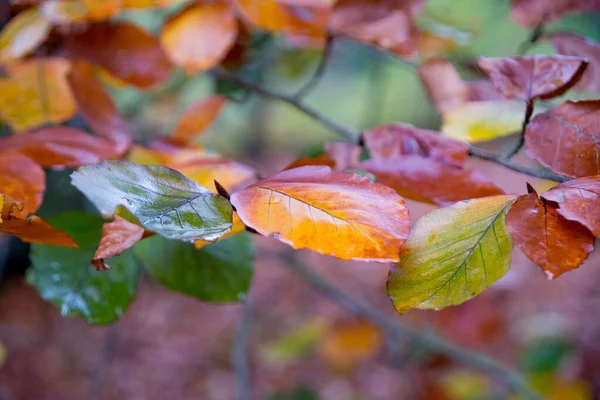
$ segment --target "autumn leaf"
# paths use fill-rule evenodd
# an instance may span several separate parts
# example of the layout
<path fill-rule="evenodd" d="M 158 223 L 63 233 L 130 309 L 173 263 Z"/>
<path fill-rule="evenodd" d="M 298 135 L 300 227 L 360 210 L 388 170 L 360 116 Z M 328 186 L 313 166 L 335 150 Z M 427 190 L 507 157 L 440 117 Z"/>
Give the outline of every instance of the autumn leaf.
<path fill-rule="evenodd" d="M 9 78 L 0 78 L 0 91 L 2 95 L 0 99 L 0 119 L 7 123 L 14 131 L 21 131 L 33 128 L 50 122 L 59 123 L 71 118 L 75 114 L 76 106 L 66 78 L 70 66 L 68 61 L 60 58 L 46 58 L 42 59 L 34 59 L 5 66 Z"/>
<path fill-rule="evenodd" d="M 0 225 L 0 232 L 10 234 L 17 237 L 25 242 L 39 244 L 46 244 L 55 246 L 72 247 L 77 247 L 77 245 L 69 235 L 62 231 L 54 228 L 50 224 L 39 217 L 34 215 L 23 219 L 19 218 L 12 218 L 8 219 L 4 218 Z"/>
<path fill-rule="evenodd" d="M 506 220 L 509 230 L 514 242 L 526 256 L 543 269 L 548 279 L 554 279 L 563 273 L 579 267 L 594 249 L 594 236 L 582 225 L 577 222 L 568 220 L 559 214 L 557 205 L 538 197 L 537 193 L 530 187 L 530 194 L 521 196 L 512 206 Z"/>
<path fill-rule="evenodd" d="M 488 80 L 482 79 L 476 79 L 474 80 L 466 81 L 465 84 L 467 85 L 468 93 L 468 100 L 472 102 L 483 101 L 506 100 L 506 97 L 501 94 Z"/>
<path fill-rule="evenodd" d="M 377 326 L 365 321 L 358 321 L 353 323 L 339 324 L 329 329 L 321 339 L 319 343 L 318 351 L 320 356 L 332 366 L 340 371 L 347 371 L 359 365 L 360 363 L 373 356 L 379 351 L 383 343 L 383 337 Z"/>
<path fill-rule="evenodd" d="M 441 58 L 433 58 L 420 65 L 418 71 L 421 79 L 436 109 L 442 114 L 447 113 L 458 106 L 468 101 L 469 97 L 469 92 L 466 84 L 465 84 L 455 68 L 449 61 Z"/>
<path fill-rule="evenodd" d="M 226 199 L 213 193 L 188 179 L 178 172 L 162 166 L 141 166 L 124 161 L 106 161 L 100 164 L 82 167 L 72 174 L 72 183 L 103 213 L 112 214 L 119 205 L 124 206 L 137 218 L 145 229 L 168 238 L 190 241 L 202 240 L 215 240 L 231 229 L 232 207 Z"/>
<path fill-rule="evenodd" d="M 408 234 L 410 222 L 404 200 L 391 189 L 354 174 L 342 172 L 332 172 L 328 166 L 306 166 L 281 172 L 269 178 L 262 180 L 231 196 L 231 201 L 243 222 L 265 236 L 272 236 L 296 249 L 306 248 L 324 254 L 347 260 L 386 262 L 398 260 L 398 252 Z"/>
<path fill-rule="evenodd" d="M 404 313 L 413 308 L 426 309 L 438 309 L 462 303 L 476 296 L 507 273 L 510 267 L 513 245 L 505 224 L 505 217 L 516 196 L 496 196 L 459 202 L 451 206 L 433 211 L 418 220 L 400 254 L 400 262 L 391 269 L 388 279 L 387 291 L 398 313 Z"/>
<path fill-rule="evenodd" d="M 600 1 L 596 0 L 511 0 L 511 17 L 517 24 L 528 26 L 535 26 L 542 23 L 552 22 L 565 13 L 587 11 L 600 10 Z"/>
<path fill-rule="evenodd" d="M 478 57 L 478 65 L 489 78 L 496 89 L 509 99 L 520 99 L 528 102 L 537 98 L 548 99 L 559 96 L 575 85 L 585 71 L 589 63 L 585 58 L 559 55 L 533 55 L 531 56 L 519 56 L 503 58 L 496 58 Z"/>
<path fill-rule="evenodd" d="M 31 8 L 18 14 L 6 24 L 0 33 L 0 64 L 4 64 L 10 62 L 15 61 L 35 51 L 46 39 L 50 32 L 51 26 L 50 22 L 44 17 L 40 11 L 35 8 Z"/>
<path fill-rule="evenodd" d="M 592 92 L 600 92 L 600 43 L 596 42 L 589 38 L 569 33 L 553 33 L 546 36 L 551 42 L 557 53 L 571 56 L 582 57 L 590 60 L 589 66 L 575 87 L 584 90 Z"/>
<path fill-rule="evenodd" d="M 45 174 L 42 168 L 30 158 L 17 152 L 8 151 L 4 151 L 0 153 L 0 197 L 5 198 L 1 195 L 7 195 L 11 197 L 12 201 L 16 201 L 22 204 L 22 209 L 12 209 L 10 215 L 17 218 L 25 218 L 29 215 L 37 211 L 42 203 L 45 186 Z"/>
<path fill-rule="evenodd" d="M 246 230 L 246 226 L 241 220 L 235 211 L 234 211 L 232 215 L 232 225 L 231 230 L 223 235 L 217 239 L 217 242 L 221 241 L 232 236 L 245 231 Z M 194 242 L 194 246 L 196 249 L 200 249 L 208 245 L 215 243 L 214 241 L 198 240 Z"/>
<path fill-rule="evenodd" d="M 192 140 L 194 136 L 203 131 L 213 123 L 226 103 L 227 99 L 223 96 L 218 95 L 214 95 L 209 97 L 201 99 L 190 106 L 183 112 L 176 124 L 173 135 L 176 138 L 186 141 Z"/>
<path fill-rule="evenodd" d="M 322 154 L 315 157 L 303 156 L 295 160 L 284 168 L 282 170 L 289 170 L 294 169 L 305 166 L 327 166 L 335 170 L 336 162 L 328 156 L 324 154 Z"/>
<path fill-rule="evenodd" d="M 598 156 L 600 149 L 600 128 L 597 122 L 600 115 L 600 100 L 592 100 L 588 101 L 568 101 L 534 117 L 527 126 L 525 136 L 526 150 L 528 155 L 556 173 L 571 177 L 582 177 L 600 174 L 600 160 Z"/>
<path fill-rule="evenodd" d="M 353 143 L 343 142 L 327 142 L 325 145 L 325 151 L 326 157 L 330 158 L 334 162 L 334 166 L 331 167 L 338 170 L 345 170 L 349 168 L 352 168 L 359 163 L 362 151 L 362 147 Z M 328 165 L 327 163 L 322 165 Z"/>
<path fill-rule="evenodd" d="M 207 158 L 187 161 L 176 161 L 169 162 L 165 165 L 180 172 L 188 178 L 204 187 L 209 188 L 212 192 L 216 192 L 214 188 L 214 180 L 218 181 L 226 190 L 231 191 L 243 185 L 256 181 L 257 177 L 254 169 L 244 164 L 234 161 L 222 158 L 212 157 Z"/>
<path fill-rule="evenodd" d="M 47 0 L 40 4 L 39 9 L 49 21 L 55 24 L 79 23 L 87 21 L 98 21 L 107 19 L 119 13 L 122 7 L 122 0 L 117 0 Z"/>
<path fill-rule="evenodd" d="M 93 67 L 88 62 L 73 62 L 68 78 L 69 83 L 80 112 L 93 132 L 100 136 L 109 140 L 113 147 L 114 153 L 111 158 L 119 158 L 127 152 L 132 143 L 131 135 L 124 121 L 109 95 L 100 84 L 95 75 Z"/>
<path fill-rule="evenodd" d="M 167 79 L 171 70 L 171 63 L 161 48 L 159 40 L 135 25 L 128 23 L 97 23 L 90 26 L 80 33 L 72 34 L 66 38 L 64 51 L 66 56 L 73 59 L 80 59 L 102 67 L 116 77 L 132 85 L 145 89 Z"/>
<path fill-rule="evenodd" d="M 600 176 L 592 176 L 564 182 L 554 187 L 541 195 L 544 199 L 559 204 L 558 213 L 568 220 L 578 222 L 590 230 L 594 236 L 600 237 Z"/>
<path fill-rule="evenodd" d="M 181 67 L 189 74 L 207 70 L 215 66 L 223 60 L 235 42 L 237 35 L 237 22 L 234 14 L 228 3 L 224 1 L 197 3 L 192 4 L 168 20 L 164 26 L 160 37 L 163 48 L 173 63 Z"/>
<path fill-rule="evenodd" d="M 165 8 L 188 0 L 123 0 L 123 8 L 134 8 L 132 9 L 141 8 L 150 8 L 148 7 Z"/>
<path fill-rule="evenodd" d="M 92 259 L 92 264 L 99 270 L 111 269 L 105 263 L 104 259 L 114 257 L 120 255 L 126 250 L 130 248 L 144 236 L 144 229 L 140 226 L 133 223 L 115 214 L 114 221 L 106 223 L 102 226 L 102 236 L 97 249 Z"/>

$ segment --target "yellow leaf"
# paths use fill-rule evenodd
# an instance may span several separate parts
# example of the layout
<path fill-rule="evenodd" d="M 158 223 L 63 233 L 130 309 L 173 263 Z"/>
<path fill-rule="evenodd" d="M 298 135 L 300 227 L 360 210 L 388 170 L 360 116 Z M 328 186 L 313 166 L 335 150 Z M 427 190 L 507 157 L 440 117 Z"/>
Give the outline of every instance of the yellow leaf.
<path fill-rule="evenodd" d="M 319 354 L 330 364 L 335 368 L 344 371 L 356 367 L 359 363 L 372 356 L 380 349 L 383 339 L 381 333 L 376 326 L 364 321 L 360 321 L 355 323 L 338 326 L 330 329 L 322 339 L 319 345 Z"/>
<path fill-rule="evenodd" d="M 34 51 L 39 45 L 45 41 L 50 31 L 51 26 L 49 21 L 43 16 L 41 12 L 33 8 L 20 13 L 11 20 L 0 33 L 0 63 L 5 63 L 17 60 L 22 57 Z"/>

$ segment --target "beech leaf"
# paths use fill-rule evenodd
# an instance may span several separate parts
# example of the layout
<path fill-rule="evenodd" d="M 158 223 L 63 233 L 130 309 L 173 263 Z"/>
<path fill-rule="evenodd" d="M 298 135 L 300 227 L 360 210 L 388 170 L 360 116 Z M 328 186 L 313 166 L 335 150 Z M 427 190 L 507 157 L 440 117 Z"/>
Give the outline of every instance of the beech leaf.
<path fill-rule="evenodd" d="M 589 38 L 569 33 L 554 33 L 546 36 L 551 42 L 557 53 L 571 56 L 582 57 L 590 60 L 589 66 L 575 87 L 584 90 L 592 92 L 600 92 L 600 43 L 596 42 Z"/>
<path fill-rule="evenodd" d="M 141 240 L 144 235 L 144 229 L 140 226 L 127 220 L 119 215 L 115 215 L 114 221 L 106 223 L 102 226 L 102 236 L 100 242 L 92 260 L 92 264 L 99 270 L 111 269 L 105 264 L 104 259 L 114 257 L 120 255 L 126 250 L 130 248 L 136 243 Z"/>
<path fill-rule="evenodd" d="M 266 236 L 272 236 L 296 249 L 306 248 L 324 254 L 347 260 L 386 262 L 398 260 L 398 252 L 408 235 L 410 223 L 404 200 L 389 188 L 352 173 L 336 172 L 325 166 L 306 166 L 282 172 L 256 183 L 241 191 L 232 194 L 231 201 L 243 223 Z"/>
<path fill-rule="evenodd" d="M 179 118 L 174 131 L 174 137 L 186 141 L 193 139 L 195 135 L 205 130 L 218 116 L 221 110 L 226 103 L 226 97 L 218 95 L 214 95 L 207 98 L 202 99 L 196 102 L 186 109 Z"/>
<path fill-rule="evenodd" d="M 0 152 L 0 195 L 4 194 L 9 196 L 15 201 L 20 202 L 23 206 L 21 210 L 13 210 L 11 215 L 18 218 L 25 218 L 30 214 L 36 212 L 42 203 L 45 186 L 45 174 L 42 168 L 34 161 L 30 158 L 20 153 L 9 151 Z"/>
<path fill-rule="evenodd" d="M 142 166 L 123 161 L 106 161 L 100 164 L 82 167 L 72 174 L 72 182 L 102 213 L 113 214 L 119 205 L 128 209 L 140 222 L 143 227 L 150 231 L 169 238 L 190 241 L 201 240 L 214 240 L 230 230 L 232 223 L 232 207 L 226 199 L 213 193 L 188 179 L 180 173 L 166 167 L 158 166 Z"/>
<path fill-rule="evenodd" d="M 51 26 L 49 21 L 44 17 L 40 11 L 35 8 L 31 8 L 18 14 L 6 24 L 0 33 L 0 64 L 11 62 L 19 59 L 27 55 L 36 50 L 38 46 L 44 42 L 50 32 Z"/>
<path fill-rule="evenodd" d="M 294 169 L 305 166 L 327 166 L 335 170 L 336 162 L 328 156 L 324 154 L 320 155 L 315 157 L 303 156 L 297 159 L 285 167 L 283 170 L 289 170 Z"/>
<path fill-rule="evenodd" d="M 570 12 L 578 12 L 585 11 L 600 10 L 600 0 L 511 0 L 511 17 L 516 23 L 527 26 L 535 26 L 543 23 L 552 22 L 564 14 Z"/>
<path fill-rule="evenodd" d="M 513 245 L 505 224 L 505 217 L 516 196 L 494 196 L 485 198 L 459 202 L 451 206 L 433 211 L 418 220 L 400 254 L 400 262 L 391 269 L 388 279 L 387 291 L 397 311 L 402 314 L 413 308 L 426 309 L 438 309 L 462 303 L 478 295 L 488 287 L 506 274 L 510 268 Z"/>
<path fill-rule="evenodd" d="M 418 70 L 421 79 L 436 109 L 442 114 L 447 113 L 458 106 L 468 101 L 469 97 L 469 92 L 467 86 L 451 63 L 445 59 L 439 58 L 433 58 L 420 65 Z"/>
<path fill-rule="evenodd" d="M 68 0 L 47 0 L 39 5 L 39 9 L 49 21 L 55 24 L 79 23 L 87 21 L 98 21 L 107 19 L 119 13 L 122 7 L 122 0 L 80 0 L 76 1 Z"/>
<path fill-rule="evenodd" d="M 34 215 L 26 218 L 4 218 L 0 225 L 0 232 L 10 234 L 17 237 L 23 241 L 28 243 L 41 244 L 46 244 L 54 246 L 69 247 L 74 248 L 78 246 L 68 234 L 54 227 L 40 217 Z"/>
<path fill-rule="evenodd" d="M 327 157 L 334 161 L 336 171 L 337 170 L 345 170 L 349 168 L 352 168 L 359 163 L 362 151 L 362 147 L 353 143 L 343 142 L 327 142 L 325 145 L 325 152 Z"/>
<path fill-rule="evenodd" d="M 166 164 L 167 166 L 180 172 L 188 178 L 202 186 L 207 188 L 216 193 L 214 182 L 216 179 L 227 191 L 232 191 L 246 184 L 256 181 L 256 171 L 252 168 L 244 164 L 231 160 L 220 158 L 209 158 L 186 161 L 173 161 Z"/>

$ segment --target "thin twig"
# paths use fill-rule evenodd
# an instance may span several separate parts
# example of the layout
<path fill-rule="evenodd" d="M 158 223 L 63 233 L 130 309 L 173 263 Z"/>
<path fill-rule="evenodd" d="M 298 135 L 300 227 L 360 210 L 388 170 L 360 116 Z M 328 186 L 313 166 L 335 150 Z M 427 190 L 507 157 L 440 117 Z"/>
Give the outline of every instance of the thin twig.
<path fill-rule="evenodd" d="M 299 90 L 298 90 L 294 96 L 295 99 L 300 100 L 310 93 L 313 89 L 320 81 L 323 75 L 326 70 L 327 65 L 332 53 L 335 36 L 330 32 L 328 32 L 324 49 L 322 57 L 318 66 L 315 72 L 309 81 Z"/>
<path fill-rule="evenodd" d="M 252 304 L 249 298 L 247 298 L 242 310 L 238 325 L 234 335 L 234 339 L 232 349 L 232 362 L 234 367 L 236 380 L 237 400 L 251 400 L 251 386 L 247 356 L 248 347 L 252 325 L 253 313 L 254 313 Z"/>
<path fill-rule="evenodd" d="M 526 41 L 524 42 L 518 47 L 517 52 L 518 55 L 523 55 L 543 36 L 545 25 L 544 27 L 544 23 L 540 23 L 534 27 L 530 33 L 530 34 Z"/>
<path fill-rule="evenodd" d="M 427 351 L 446 356 L 454 361 L 476 369 L 492 376 L 525 399 L 542 399 L 526 383 L 519 374 L 505 366 L 486 356 L 476 352 L 459 347 L 440 338 L 412 330 L 389 316 L 371 307 L 361 300 L 348 294 L 313 271 L 296 258 L 294 254 L 284 253 L 280 256 L 285 260 L 285 264 L 302 279 L 328 298 L 340 304 L 351 312 L 364 318 L 379 327 L 386 336 L 395 343 L 406 341 Z"/>
<path fill-rule="evenodd" d="M 527 103 L 521 130 L 518 139 L 516 146 L 503 157 L 509 159 L 511 158 L 519 152 L 523 146 L 525 142 L 525 132 L 529 123 L 534 110 L 534 99 L 528 99 Z"/>

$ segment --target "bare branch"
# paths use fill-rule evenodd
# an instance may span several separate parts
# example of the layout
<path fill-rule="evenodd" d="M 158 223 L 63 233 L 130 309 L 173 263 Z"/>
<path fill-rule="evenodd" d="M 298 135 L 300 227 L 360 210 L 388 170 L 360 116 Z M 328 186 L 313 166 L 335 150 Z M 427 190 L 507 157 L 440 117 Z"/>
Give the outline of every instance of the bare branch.
<path fill-rule="evenodd" d="M 232 350 L 232 362 L 234 367 L 236 379 L 237 400 L 251 400 L 251 386 L 247 356 L 248 347 L 252 326 L 252 321 L 254 310 L 249 298 L 247 297 L 240 316 L 239 323 L 235 332 Z"/>
<path fill-rule="evenodd" d="M 295 99 L 300 100 L 312 91 L 312 90 L 320 81 L 326 69 L 327 65 L 332 53 L 335 36 L 330 32 L 328 32 L 322 58 L 315 72 L 311 78 L 294 96 Z"/>

